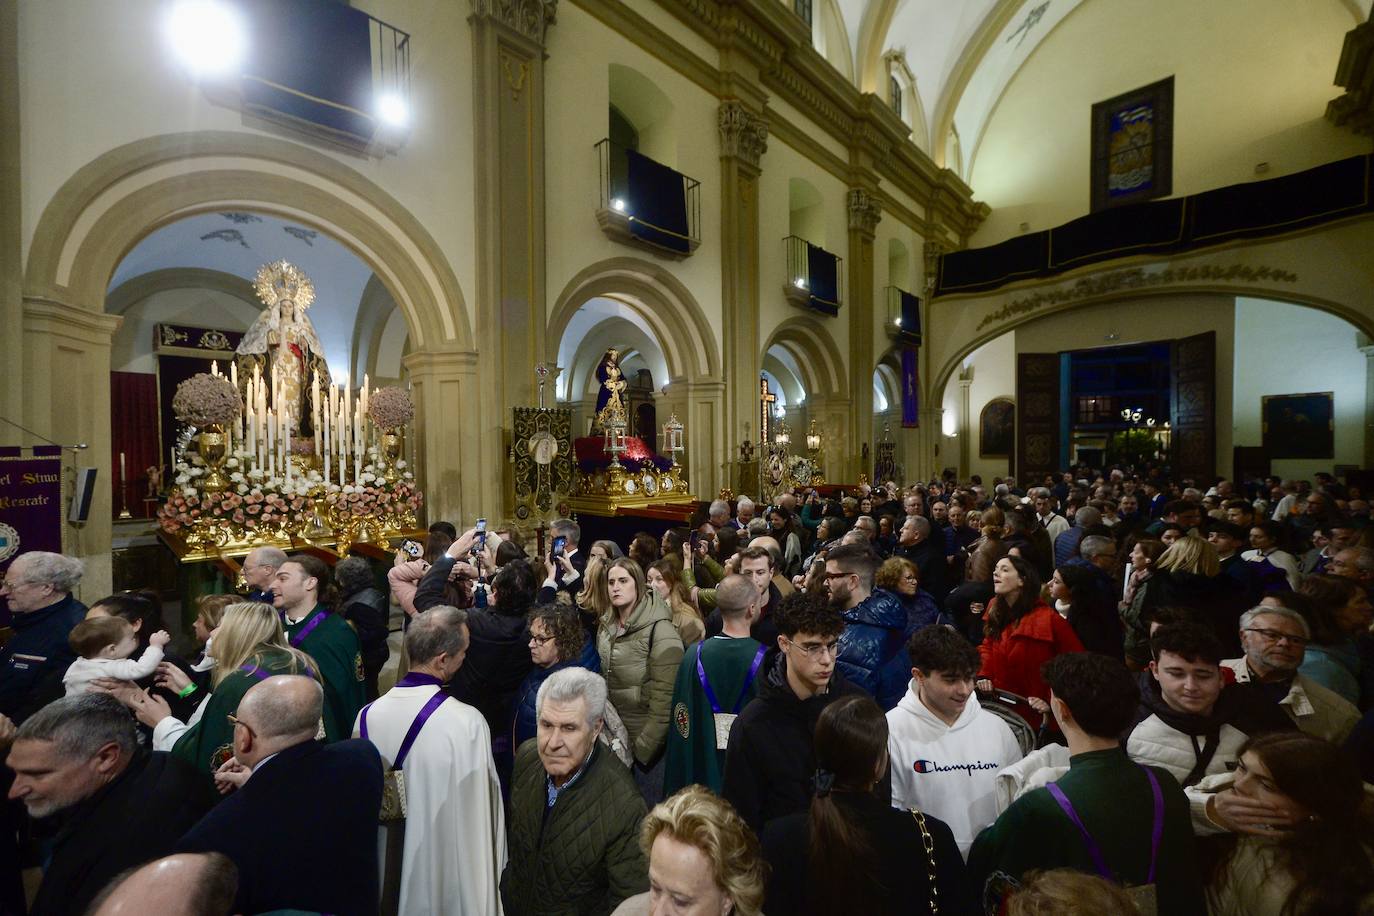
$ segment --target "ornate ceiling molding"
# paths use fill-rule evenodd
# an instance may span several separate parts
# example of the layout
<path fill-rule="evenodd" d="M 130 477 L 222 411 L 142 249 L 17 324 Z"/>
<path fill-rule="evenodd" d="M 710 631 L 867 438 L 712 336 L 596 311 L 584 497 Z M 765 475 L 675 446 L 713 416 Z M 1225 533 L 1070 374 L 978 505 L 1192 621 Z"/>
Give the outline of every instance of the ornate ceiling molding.
<path fill-rule="evenodd" d="M 975 328 L 978 332 L 988 326 L 1051 306 L 1104 296 L 1119 292 L 1153 288 L 1177 284 L 1242 282 L 1251 283 L 1262 281 L 1288 283 L 1296 283 L 1299 278 L 1296 273 L 1271 267 L 1234 264 L 1227 266 L 1205 264 L 1185 267 L 1172 267 L 1151 271 L 1141 268 L 1132 268 L 1081 278 L 1068 287 L 1033 294 L 1021 299 L 1016 299 L 985 316 Z"/>

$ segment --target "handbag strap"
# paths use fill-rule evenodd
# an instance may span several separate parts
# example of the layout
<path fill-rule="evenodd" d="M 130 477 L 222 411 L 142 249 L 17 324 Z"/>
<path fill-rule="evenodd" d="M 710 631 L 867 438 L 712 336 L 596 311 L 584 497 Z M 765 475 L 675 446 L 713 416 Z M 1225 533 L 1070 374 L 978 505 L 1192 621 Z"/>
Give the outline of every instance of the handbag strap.
<path fill-rule="evenodd" d="M 934 839 L 927 826 L 924 815 L 919 810 L 914 808 L 909 810 L 920 829 L 927 862 L 928 874 L 929 908 L 931 916 L 938 916 L 939 910 L 939 893 Z"/>
<path fill-rule="evenodd" d="M 448 697 L 442 689 L 438 689 L 420 710 L 404 737 L 392 766 L 392 770 L 400 770 L 421 730 L 431 716 Z M 368 741 L 367 714 L 373 704 L 368 704 L 361 710 L 360 721 L 360 737 Z"/>
<path fill-rule="evenodd" d="M 1072 804 L 1057 783 L 1051 782 L 1046 787 L 1059 806 L 1079 830 L 1089 854 L 1099 875 L 1105 879 L 1121 883 L 1108 866 L 1100 848 L 1087 830 Z M 1158 855 L 1162 839 L 1164 815 L 1164 806 L 1161 787 L 1155 774 L 1149 767 L 1142 767 L 1152 787 L 1153 805 L 1151 855 L 1147 884 L 1153 884 L 1156 879 Z"/>

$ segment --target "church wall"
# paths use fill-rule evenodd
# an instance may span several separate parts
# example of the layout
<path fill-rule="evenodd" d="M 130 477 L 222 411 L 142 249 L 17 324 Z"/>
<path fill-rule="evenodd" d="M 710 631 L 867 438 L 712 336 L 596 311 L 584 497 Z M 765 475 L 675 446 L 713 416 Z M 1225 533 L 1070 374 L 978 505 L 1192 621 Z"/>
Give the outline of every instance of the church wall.
<path fill-rule="evenodd" d="M 258 308 L 222 291 L 206 289 L 172 289 L 151 294 L 130 306 L 123 314 L 123 320 L 112 341 L 110 371 L 121 372 L 154 373 L 157 368 L 157 357 L 154 351 L 155 324 L 167 323 L 241 331 L 246 331 L 259 312 Z"/>
<path fill-rule="evenodd" d="M 436 0 L 358 0 L 354 5 L 412 34 L 412 132 L 400 152 L 377 159 L 339 150 L 288 131 L 256 122 L 250 127 L 239 112 L 210 103 L 170 57 L 160 37 L 165 4 L 151 0 L 46 0 L 19 4 L 24 248 L 26 258 L 38 219 L 58 188 L 83 166 L 111 149 L 143 138 L 192 131 L 224 130 L 280 137 L 332 157 L 381 186 L 415 216 L 437 242 L 471 305 L 475 276 L 471 47 L 466 5 Z"/>
<path fill-rule="evenodd" d="M 982 410 L 989 401 L 1001 397 L 1016 400 L 1016 331 L 998 337 L 975 350 L 966 360 L 972 379 L 969 389 L 969 414 L 964 416 L 961 401 L 961 387 L 957 378 L 951 379 L 943 394 L 944 426 L 940 438 L 940 455 L 937 463 L 940 471 L 947 467 L 961 469 L 963 457 L 967 454 L 968 474 L 980 474 L 989 487 L 994 477 L 1010 474 L 1008 458 L 980 458 L 981 444 L 979 419 Z M 946 435 L 946 431 L 958 433 L 953 437 Z"/>
<path fill-rule="evenodd" d="M 709 325 L 719 333 L 721 256 L 719 151 L 716 137 L 717 99 L 669 66 L 629 43 L 578 6 L 567 4 L 559 6 L 557 23 L 549 30 L 549 58 L 546 64 L 546 183 L 547 307 L 551 313 L 568 281 L 590 265 L 609 258 L 634 257 L 659 263 L 682 282 L 699 305 Z M 608 135 L 609 67 L 613 63 L 632 68 L 650 80 L 672 100 L 677 170 L 701 182 L 699 225 L 701 245 L 692 256 L 680 261 L 608 239 L 596 225 L 595 212 L 599 204 L 599 163 L 595 144 Z M 717 353 L 722 342 L 716 337 Z"/>
<path fill-rule="evenodd" d="M 1235 335 L 1236 364 L 1233 403 L 1234 442 L 1238 446 L 1262 446 L 1262 397 L 1269 395 L 1332 391 L 1334 414 L 1334 457 L 1329 459 L 1274 459 L 1271 464 L 1272 474 L 1311 480 L 1317 471 L 1331 471 L 1336 464 L 1362 465 L 1366 417 L 1367 358 L 1359 349 L 1356 329 L 1344 320 L 1321 311 L 1268 300 L 1241 297 L 1236 300 Z"/>
<path fill-rule="evenodd" d="M 1084 3 L 1067 16 L 1030 56 L 995 106 L 980 141 L 963 137 L 965 153 L 974 155 L 970 182 L 976 197 L 992 206 L 992 214 L 970 241 L 974 248 L 997 243 L 1017 234 L 1022 221 L 1036 232 L 1089 213 L 1091 105 L 1174 75 L 1173 196 L 1182 196 L 1230 184 L 1293 173 L 1319 164 L 1370 151 L 1370 141 L 1322 119 L 1326 103 L 1341 92 L 1332 84 L 1345 33 L 1357 24 L 1348 4 L 1333 2 L 1292 3 L 1288 0 L 1250 0 L 1244 3 L 1199 3 L 1194 0 L 1124 0 L 1114 3 Z M 1132 53 L 1121 54 L 1121 30 L 1129 29 Z M 1268 171 L 1257 175 L 1256 164 L 1267 161 Z"/>
<path fill-rule="evenodd" d="M 847 354 L 849 341 L 848 306 L 848 271 L 852 269 L 849 256 L 845 184 L 776 137 L 770 137 L 768 149 L 762 160 L 762 173 L 759 180 L 759 340 L 764 343 L 780 324 L 797 315 L 809 315 L 821 322 L 837 345 L 841 354 Z M 784 241 L 789 234 L 789 181 L 793 178 L 801 178 L 809 182 L 821 193 L 824 239 L 809 240 L 844 259 L 844 274 L 841 280 L 842 304 L 839 316 L 832 317 L 791 305 L 784 296 L 784 285 L 789 282 Z M 841 376 L 847 370 L 842 365 Z"/>

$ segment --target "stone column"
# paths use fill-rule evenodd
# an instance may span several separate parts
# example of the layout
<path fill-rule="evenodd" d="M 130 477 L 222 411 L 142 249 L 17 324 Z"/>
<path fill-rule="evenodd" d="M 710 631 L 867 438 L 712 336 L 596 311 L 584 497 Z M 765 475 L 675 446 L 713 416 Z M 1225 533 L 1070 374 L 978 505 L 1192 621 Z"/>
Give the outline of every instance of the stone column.
<path fill-rule="evenodd" d="M 939 407 L 924 407 L 919 411 L 918 448 L 918 466 L 915 476 L 923 480 L 938 476 L 945 466 L 949 464 L 943 445 L 944 439 L 942 429 L 944 409 Z"/>
<path fill-rule="evenodd" d="M 738 445 L 745 437 L 745 423 L 750 425 L 750 438 L 757 441 L 757 389 L 761 363 L 759 331 L 759 230 L 758 185 L 761 157 L 767 149 L 768 121 L 738 98 L 727 98 L 721 103 L 718 113 L 721 170 L 722 328 L 724 389 L 716 460 L 724 463 L 724 481 L 733 481 Z"/>
<path fill-rule="evenodd" d="M 547 320 L 544 191 L 544 69 L 546 32 L 553 21 L 558 0 L 470 0 L 474 55 L 473 90 L 476 187 L 477 293 L 476 339 L 482 390 L 476 400 L 478 425 L 466 431 L 480 446 L 480 461 L 465 465 L 467 475 L 477 468 L 482 483 L 468 509 L 499 517 L 510 508 L 504 448 L 511 422 L 511 407 L 536 404 L 534 366 L 543 354 Z"/>
<path fill-rule="evenodd" d="M 818 432 L 822 436 L 821 455 L 822 467 L 828 482 L 835 483 L 853 484 L 857 482 L 857 469 L 851 477 L 843 472 L 848 470 L 846 463 L 852 461 L 857 468 L 858 456 L 849 456 L 849 440 L 852 404 L 848 399 L 813 396 L 807 399 L 808 418 L 815 420 Z M 805 452 L 805 438 L 804 431 L 799 441 L 794 432 L 793 443 L 800 441 L 800 451 Z"/>
<path fill-rule="evenodd" d="M 971 368 L 961 369 L 958 376 L 960 413 L 958 418 L 959 452 L 959 460 L 958 471 L 960 480 L 967 480 L 970 470 L 972 442 L 971 433 L 972 426 L 970 390 L 973 378 Z"/>
<path fill-rule="evenodd" d="M 487 477 L 473 472 L 479 463 L 479 451 L 494 451 L 472 433 L 484 395 L 478 384 L 478 354 L 469 350 L 426 350 L 409 353 L 403 359 L 416 407 L 414 433 L 406 445 L 406 456 L 425 494 L 424 516 L 428 521 L 449 520 L 462 530 L 471 520 L 500 504 L 489 490 Z M 493 477 L 504 485 L 504 464 L 495 466 Z"/>
<path fill-rule="evenodd" d="M 848 425 L 850 438 L 849 449 L 852 463 L 846 469 L 846 480 L 854 481 L 859 473 L 870 473 L 875 447 L 873 437 L 873 374 L 876 366 L 873 338 L 875 322 L 873 246 L 876 226 L 882 216 L 876 197 L 866 188 L 852 188 L 847 195 L 848 223 L 848 300 L 844 305 L 849 317 L 849 384 L 853 402 L 853 410 Z M 862 461 L 862 445 L 869 444 L 869 460 Z"/>
<path fill-rule="evenodd" d="M 928 346 L 920 348 L 918 363 L 921 388 L 919 419 L 920 427 L 916 430 L 914 462 L 908 476 L 926 478 L 938 475 L 949 463 L 942 444 L 944 440 L 942 428 L 943 412 L 942 403 L 943 391 L 935 391 L 932 384 L 936 368 L 930 362 Z M 925 241 L 923 248 L 923 273 L 921 285 L 924 296 L 922 304 L 922 331 L 927 339 L 931 338 L 935 330 L 931 325 L 930 299 L 934 292 L 938 258 L 948 249 L 948 245 L 940 241 Z M 961 455 L 965 445 L 961 442 Z"/>
<path fill-rule="evenodd" d="M 22 381 L 16 386 L 21 390 L 23 411 L 17 418 L 24 426 L 61 445 L 87 444 L 85 451 L 63 453 L 63 517 L 72 488 L 74 466 L 94 467 L 98 473 L 89 519 L 84 525 L 63 521 L 62 552 L 84 559 L 86 566 L 78 597 L 90 601 L 112 592 L 112 513 L 111 498 L 112 460 L 110 384 L 110 353 L 113 336 L 122 319 L 52 300 L 25 297 L 22 306 Z M 29 445 L 42 444 L 9 428 L 3 440 Z"/>
<path fill-rule="evenodd" d="M 1363 345 L 1358 348 L 1367 357 L 1366 372 L 1366 396 L 1364 414 L 1363 456 L 1362 468 L 1374 468 L 1374 343 L 1369 343 L 1362 333 L 1359 337 Z"/>

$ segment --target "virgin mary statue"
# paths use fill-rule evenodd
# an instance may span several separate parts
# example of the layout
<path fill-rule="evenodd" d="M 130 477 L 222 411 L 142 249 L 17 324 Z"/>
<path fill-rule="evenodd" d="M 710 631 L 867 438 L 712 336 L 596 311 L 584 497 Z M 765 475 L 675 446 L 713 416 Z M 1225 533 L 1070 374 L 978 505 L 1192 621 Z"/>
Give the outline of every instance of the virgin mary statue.
<path fill-rule="evenodd" d="M 266 307 L 245 334 L 236 350 L 236 361 L 244 384 L 257 366 L 265 378 L 271 378 L 274 369 L 291 416 L 290 427 L 294 436 L 313 436 L 309 396 L 311 372 L 315 373 L 322 389 L 328 385 L 330 377 L 320 341 L 306 313 L 314 298 L 313 284 L 305 274 L 284 259 L 263 266 L 258 272 L 255 281 L 255 291 Z"/>

